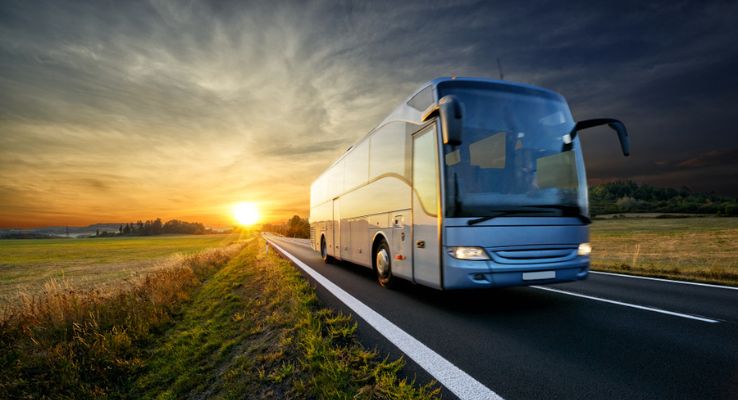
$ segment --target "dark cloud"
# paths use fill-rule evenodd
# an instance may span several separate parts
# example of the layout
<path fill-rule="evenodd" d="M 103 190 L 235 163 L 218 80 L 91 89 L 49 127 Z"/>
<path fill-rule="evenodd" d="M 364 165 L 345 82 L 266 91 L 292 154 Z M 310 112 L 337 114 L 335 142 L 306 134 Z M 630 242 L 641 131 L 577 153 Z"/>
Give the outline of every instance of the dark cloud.
<path fill-rule="evenodd" d="M 731 148 L 733 149 L 718 150 L 714 150 L 697 155 L 696 157 L 685 160 L 677 164 L 679 167 L 692 168 L 708 167 L 729 165 L 730 166 L 738 166 L 738 148 Z"/>

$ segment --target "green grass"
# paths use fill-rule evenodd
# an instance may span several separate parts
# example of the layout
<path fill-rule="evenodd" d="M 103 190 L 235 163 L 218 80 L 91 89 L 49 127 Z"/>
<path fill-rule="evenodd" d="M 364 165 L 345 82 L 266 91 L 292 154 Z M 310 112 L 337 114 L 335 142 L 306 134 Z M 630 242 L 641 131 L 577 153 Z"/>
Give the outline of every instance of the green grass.
<path fill-rule="evenodd" d="M 592 269 L 599 270 L 695 281 L 733 285 L 738 285 L 738 218 L 703 217 L 705 218 L 632 218 L 605 220 L 595 220 L 591 227 L 591 241 L 593 246 L 592 261 Z"/>
<path fill-rule="evenodd" d="M 172 236 L 63 239 L 34 239 L 0 240 L 0 305 L 16 303 L 20 292 L 37 293 L 50 278 L 62 279 L 74 287 L 82 289 L 96 287 L 106 284 L 118 285 L 121 280 L 133 278 L 154 270 L 177 264 L 183 256 L 193 254 L 207 248 L 217 247 L 235 239 L 233 235 L 180 235 Z"/>
<path fill-rule="evenodd" d="M 397 377 L 403 361 L 381 360 L 375 352 L 365 350 L 354 336 L 356 325 L 349 317 L 338 315 L 320 306 L 314 291 L 291 264 L 273 254 L 265 255 L 262 240 L 250 244 L 242 254 L 208 281 L 193 299 L 192 306 L 185 311 L 180 322 L 159 342 L 144 374 L 136 382 L 132 397 L 153 399 L 216 398 L 227 399 L 244 397 L 258 399 L 293 398 L 346 399 L 425 399 L 438 397 L 438 390 L 428 386 L 418 387 Z"/>

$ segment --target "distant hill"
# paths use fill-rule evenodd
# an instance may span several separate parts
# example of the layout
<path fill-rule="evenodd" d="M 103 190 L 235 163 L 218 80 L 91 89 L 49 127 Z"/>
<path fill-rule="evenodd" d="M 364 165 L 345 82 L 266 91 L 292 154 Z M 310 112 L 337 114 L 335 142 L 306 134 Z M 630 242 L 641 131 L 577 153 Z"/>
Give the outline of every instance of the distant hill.
<path fill-rule="evenodd" d="M 710 214 L 724 216 L 738 216 L 738 199 L 713 193 L 695 193 L 685 186 L 679 189 L 671 188 L 661 188 L 626 180 L 591 186 L 589 190 L 591 215 L 626 213 L 685 213 Z"/>

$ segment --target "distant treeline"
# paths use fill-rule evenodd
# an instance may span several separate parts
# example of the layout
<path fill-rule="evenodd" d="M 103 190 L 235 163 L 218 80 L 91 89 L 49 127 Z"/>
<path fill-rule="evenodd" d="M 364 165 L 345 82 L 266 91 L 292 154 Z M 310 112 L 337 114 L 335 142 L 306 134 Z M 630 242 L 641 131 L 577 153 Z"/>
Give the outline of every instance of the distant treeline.
<path fill-rule="evenodd" d="M 2 232 L 0 235 L 0 239 L 50 239 L 55 237 L 53 236 L 43 233 L 25 232 Z"/>
<path fill-rule="evenodd" d="M 294 216 L 282 224 L 264 224 L 262 227 L 262 231 L 276 233 L 289 237 L 302 238 L 310 238 L 310 226 L 308 220 L 297 215 Z"/>
<path fill-rule="evenodd" d="M 117 232 L 102 231 L 98 230 L 95 236 L 101 237 L 114 236 L 149 236 L 165 234 L 204 234 L 217 233 L 206 227 L 201 223 L 193 222 L 187 222 L 174 219 L 163 223 L 161 219 L 157 218 L 156 220 L 139 221 L 120 225 Z"/>
<path fill-rule="evenodd" d="M 734 197 L 721 196 L 713 193 L 695 193 L 685 186 L 679 189 L 669 188 L 661 188 L 626 180 L 591 186 L 589 190 L 591 213 L 593 215 L 625 213 L 687 213 L 710 214 L 725 216 L 738 216 L 738 199 Z"/>

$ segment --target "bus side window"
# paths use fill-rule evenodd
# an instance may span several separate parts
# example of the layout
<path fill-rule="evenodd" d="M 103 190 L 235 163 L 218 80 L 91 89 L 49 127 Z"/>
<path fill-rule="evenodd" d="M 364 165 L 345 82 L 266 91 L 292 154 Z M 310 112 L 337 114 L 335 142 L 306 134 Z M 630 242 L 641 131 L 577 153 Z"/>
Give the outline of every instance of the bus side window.
<path fill-rule="evenodd" d="M 344 185 L 343 189 L 347 191 L 366 183 L 368 179 L 369 161 L 369 145 L 368 141 L 364 141 L 353 148 L 343 161 L 345 166 Z"/>
<path fill-rule="evenodd" d="M 370 179 L 376 178 L 386 174 L 394 174 L 405 177 L 405 154 L 406 148 L 405 127 L 404 123 L 398 122 L 394 122 L 383 126 L 373 134 L 370 140 Z"/>

